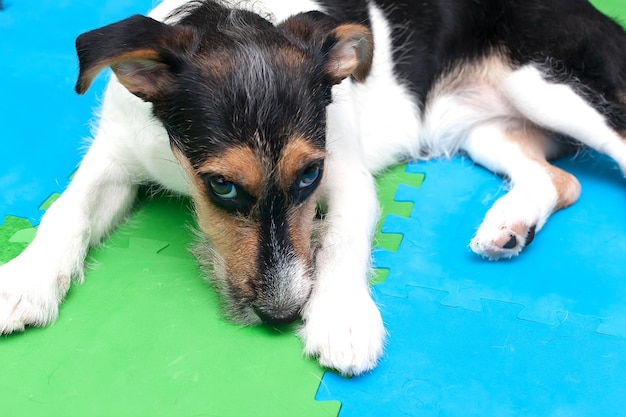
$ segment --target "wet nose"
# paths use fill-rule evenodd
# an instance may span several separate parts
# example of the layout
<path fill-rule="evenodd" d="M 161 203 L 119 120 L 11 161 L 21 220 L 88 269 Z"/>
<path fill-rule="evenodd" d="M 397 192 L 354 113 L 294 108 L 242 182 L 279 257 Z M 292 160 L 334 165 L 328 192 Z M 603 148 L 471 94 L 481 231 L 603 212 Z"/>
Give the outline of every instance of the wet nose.
<path fill-rule="evenodd" d="M 288 324 L 293 322 L 297 319 L 299 315 L 298 311 L 292 311 L 294 312 L 286 311 L 268 312 L 261 309 L 255 306 L 254 310 L 258 317 L 265 323 L 271 325 L 281 325 Z"/>

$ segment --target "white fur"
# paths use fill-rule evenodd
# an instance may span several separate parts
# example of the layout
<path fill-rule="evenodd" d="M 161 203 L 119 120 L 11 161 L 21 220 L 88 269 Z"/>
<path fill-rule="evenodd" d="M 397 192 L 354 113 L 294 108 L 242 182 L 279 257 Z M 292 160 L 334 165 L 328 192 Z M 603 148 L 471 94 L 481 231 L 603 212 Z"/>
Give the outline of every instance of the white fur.
<path fill-rule="evenodd" d="M 394 75 L 394 66 L 392 57 L 391 38 L 391 30 L 379 8 L 372 4 L 370 12 L 375 48 L 372 70 L 365 82 L 353 87 L 353 92 L 355 96 L 355 108 L 361 129 L 362 150 L 366 165 L 370 171 L 376 173 L 397 162 L 408 157 L 416 157 L 419 153 L 420 145 L 417 140 L 421 127 L 419 109 L 406 88 L 399 83 Z"/>
<path fill-rule="evenodd" d="M 527 118 L 538 125 L 574 138 L 586 145 L 613 158 L 619 165 L 622 171 L 626 173 L 626 143 L 607 123 L 606 118 L 588 104 L 567 85 L 552 83 L 545 80 L 538 68 L 528 65 L 514 72 L 503 82 L 501 90 L 512 104 Z"/>
<path fill-rule="evenodd" d="M 513 252 L 499 253 L 493 244 L 517 222 L 541 227 L 556 206 L 556 193 L 544 171 L 503 139 L 501 121 L 509 117 L 526 117 L 537 125 L 575 137 L 586 144 L 610 155 L 626 170 L 626 146 L 607 125 L 605 119 L 567 87 L 546 82 L 536 68 L 526 67 L 509 74 L 500 85 L 479 85 L 461 94 L 444 94 L 429 101 L 422 116 L 407 89 L 394 77 L 389 27 L 381 11 L 372 6 L 370 11 L 376 45 L 372 75 L 361 85 L 348 80 L 335 87 L 333 104 L 328 107 L 328 157 L 322 191 L 328 206 L 325 228 L 316 257 L 317 278 L 303 313 L 304 324 L 299 332 L 306 353 L 318 358 L 320 363 L 346 374 L 357 374 L 372 369 L 382 355 L 385 333 L 381 316 L 370 295 L 368 284 L 371 239 L 378 215 L 378 206 L 372 174 L 405 158 L 416 158 L 424 148 L 432 155 L 449 155 L 461 148 L 479 163 L 511 178 L 511 191 L 490 210 L 471 244 L 474 251 L 489 257 L 514 256 Z M 139 184 L 150 180 L 181 194 L 189 193 L 188 181 L 170 149 L 167 134 L 162 126 L 151 114 L 151 106 L 131 94 L 113 78 L 109 83 L 94 141 L 69 188 L 44 216 L 35 240 L 20 256 L 0 268 L 0 334 L 23 330 L 25 325 L 45 325 L 55 320 L 59 303 L 67 292 L 71 279 L 82 281 L 84 259 L 90 245 L 95 245 L 127 215 Z M 315 2 L 287 0 L 244 1 L 232 0 L 230 4 L 243 5 L 279 21 L 299 11 L 319 9 Z M 164 0 L 150 15 L 161 20 L 186 0 Z M 281 290 L 293 292 L 298 290 L 290 287 Z"/>
<path fill-rule="evenodd" d="M 507 140 L 505 132 L 507 122 L 499 119 L 474 127 L 462 145 L 462 149 L 476 162 L 495 172 L 505 175 L 510 179 L 511 190 L 497 201 L 487 213 L 470 245 L 474 252 L 490 259 L 509 258 L 518 254 L 524 247 L 527 232 L 534 226 L 539 231 L 557 206 L 558 195 L 549 175 L 541 165 L 525 156 L 518 144 Z M 514 235 L 521 244 L 511 249 L 502 248 L 500 242 L 507 240 Z"/>
<path fill-rule="evenodd" d="M 323 192 L 328 204 L 325 232 L 316 255 L 316 266 L 317 280 L 302 316 L 304 324 L 300 334 L 305 346 L 305 353 L 316 356 L 322 365 L 337 369 L 346 374 L 358 374 L 373 368 L 382 354 L 385 331 L 380 314 L 370 296 L 368 282 L 370 259 L 370 243 L 378 216 L 378 206 L 373 178 L 364 162 L 361 145 L 361 130 L 354 109 L 354 97 L 351 90 L 353 86 L 351 80 L 346 80 L 334 90 L 335 100 L 328 108 L 328 126 L 327 149 L 329 154 L 325 167 L 326 171 Z"/>

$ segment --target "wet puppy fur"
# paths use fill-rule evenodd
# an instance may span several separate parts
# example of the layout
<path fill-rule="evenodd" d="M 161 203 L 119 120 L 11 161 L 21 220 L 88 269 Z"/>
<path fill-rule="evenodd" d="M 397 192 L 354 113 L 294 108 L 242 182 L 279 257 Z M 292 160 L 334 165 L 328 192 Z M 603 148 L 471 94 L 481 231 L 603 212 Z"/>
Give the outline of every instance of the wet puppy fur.
<path fill-rule="evenodd" d="M 331 87 L 350 77 L 357 85 L 367 79 L 375 52 L 367 3 L 355 0 L 338 2 L 320 2 L 328 13 L 313 12 L 298 14 L 276 25 L 256 13 L 232 9 L 211 1 L 190 3 L 170 17 L 174 24 L 165 24 L 139 15 L 83 35 L 76 40 L 81 69 L 76 91 L 83 93 L 100 70 L 110 65 L 120 82 L 134 95 L 153 104 L 153 113 L 166 127 L 174 153 L 188 175 L 202 238 L 194 252 L 221 294 L 228 316 L 241 323 L 283 323 L 298 317 L 313 288 L 317 229 L 316 212 L 324 197 L 319 191 L 321 182 L 334 180 L 323 176 L 326 153 L 326 108 L 331 101 Z M 622 138 L 626 129 L 626 37 L 621 29 L 584 1 L 492 0 L 431 0 L 407 3 L 382 0 L 374 2 L 383 11 L 391 29 L 394 74 L 412 97 L 424 123 L 439 97 L 466 91 L 473 85 L 495 85 L 526 64 L 539 68 L 545 81 L 567 85 L 601 115 Z M 515 108 L 495 109 L 508 139 L 525 157 L 541 166 L 558 195 L 550 213 L 575 202 L 581 189 L 575 179 L 546 161 L 576 148 L 581 143 L 560 132 L 551 132 Z M 485 249 L 479 241 L 471 248 L 491 259 L 516 255 L 544 224 L 536 220 L 514 223 Z M 508 171 L 475 157 L 473 148 L 462 146 L 462 140 L 436 142 L 416 139 L 417 145 L 396 160 L 447 155 L 462 151 L 495 171 L 508 176 Z"/>

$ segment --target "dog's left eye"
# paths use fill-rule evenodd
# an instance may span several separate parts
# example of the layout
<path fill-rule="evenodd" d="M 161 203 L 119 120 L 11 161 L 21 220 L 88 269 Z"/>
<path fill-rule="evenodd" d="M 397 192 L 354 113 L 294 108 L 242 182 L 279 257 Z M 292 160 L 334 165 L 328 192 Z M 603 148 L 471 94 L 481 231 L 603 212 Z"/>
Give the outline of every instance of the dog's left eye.
<path fill-rule="evenodd" d="M 319 178 L 321 173 L 321 169 L 319 165 L 313 165 L 305 169 L 301 174 L 299 184 L 299 188 L 302 189 L 307 188 L 311 186 L 316 183 Z"/>
<path fill-rule="evenodd" d="M 319 184 L 322 177 L 323 167 L 323 161 L 317 161 L 307 166 L 300 171 L 293 184 L 290 192 L 297 202 L 303 202 L 313 193 Z"/>

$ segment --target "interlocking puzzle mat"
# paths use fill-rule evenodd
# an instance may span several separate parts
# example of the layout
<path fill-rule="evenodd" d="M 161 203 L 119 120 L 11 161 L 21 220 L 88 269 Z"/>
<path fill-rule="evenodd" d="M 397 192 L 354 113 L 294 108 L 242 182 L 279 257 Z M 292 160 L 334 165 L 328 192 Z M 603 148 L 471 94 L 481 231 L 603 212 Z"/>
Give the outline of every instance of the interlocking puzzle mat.
<path fill-rule="evenodd" d="M 466 246 L 487 209 L 504 191 L 501 180 L 461 158 L 408 165 L 408 172 L 421 172 L 425 177 L 420 189 L 403 184 L 397 189 L 396 200 L 414 203 L 410 217 L 387 216 L 381 231 L 404 234 L 397 251 L 375 250 L 375 265 L 390 270 L 387 279 L 373 288 L 389 332 L 389 341 L 383 362 L 371 374 L 349 380 L 330 373 L 326 374 L 316 397 L 321 400 L 336 399 L 342 402 L 341 416 L 596 416 L 621 415 L 626 408 L 626 286 L 623 261 L 626 250 L 626 220 L 621 214 L 626 203 L 625 183 L 612 161 L 591 153 L 585 153 L 572 160 L 559 161 L 558 165 L 578 176 L 583 187 L 583 194 L 578 204 L 554 216 L 523 254 L 514 260 L 494 263 L 480 260 Z"/>
<path fill-rule="evenodd" d="M 387 279 L 373 288 L 390 335 L 384 361 L 371 374 L 348 380 L 328 371 L 316 396 L 321 400 L 336 399 L 342 402 L 340 417 L 393 416 L 607 416 L 626 415 L 626 274 L 623 269 L 626 250 L 626 221 L 623 216 L 626 186 L 622 175 L 611 161 L 590 151 L 573 158 L 558 161 L 557 165 L 578 176 L 584 189 L 578 204 L 555 215 L 519 259 L 495 263 L 483 261 L 472 254 L 467 245 L 489 206 L 506 191 L 501 180 L 461 158 L 445 161 L 409 164 L 406 171 L 425 175 L 421 188 L 401 184 L 394 200 L 414 204 L 410 215 L 387 215 L 381 232 L 403 235 L 397 248 L 374 248 L 375 265 L 388 271 Z M 626 23 L 626 5 L 619 1 L 595 1 L 604 11 Z"/>
<path fill-rule="evenodd" d="M 151 7 L 151 0 L 117 1 L 95 1 L 4 0 L 0 16 L 0 97 L 0 126 L 2 149 L 0 173 L 0 214 L 24 217 L 37 223 L 42 213 L 38 207 L 52 193 L 62 191 L 68 182 L 68 176 L 78 163 L 82 139 L 89 136 L 91 115 L 104 83 L 104 77 L 100 77 L 84 98 L 76 95 L 73 89 L 77 72 L 77 61 L 74 49 L 74 38 L 82 32 L 106 24 L 134 13 L 144 12 Z"/>
<path fill-rule="evenodd" d="M 323 369 L 300 356 L 301 346 L 290 329 L 240 328 L 222 321 L 214 292 L 204 284 L 186 250 L 191 240 L 187 202 L 162 196 L 143 201 L 132 220 L 89 257 L 92 268 L 82 286 L 73 286 L 54 326 L 0 339 L 0 414 L 10 416 L 104 415 L 325 416 L 518 416 L 600 416 L 624 414 L 626 308 L 622 308 L 626 286 L 620 282 L 625 226 L 621 214 L 625 201 L 623 179 L 609 160 L 587 153 L 576 160 L 559 162 L 580 177 L 584 190 L 579 204 L 555 216 L 519 260 L 501 263 L 484 262 L 471 255 L 466 244 L 489 204 L 503 192 L 502 181 L 461 159 L 420 164 L 394 169 L 379 180 L 384 223 L 373 255 L 379 268 L 374 291 L 390 333 L 389 346 L 380 367 L 366 376 L 346 380 L 328 372 L 320 385 Z M 43 201 L 63 189 L 79 158 L 80 138 L 89 136 L 89 115 L 103 85 L 103 77 L 87 97 L 76 97 L 72 91 L 76 69 L 72 40 L 78 33 L 151 8 L 151 1 L 16 2 L 4 1 L 5 10 L 0 13 L 0 53 L 0 85 L 4 100 L 0 100 L 0 136 L 5 149 L 0 156 L 0 250 L 0 263 L 16 255 L 32 239 Z M 621 0 L 595 1 L 613 16 L 626 16 Z"/>
<path fill-rule="evenodd" d="M 302 358 L 300 342 L 290 329 L 242 328 L 223 321 L 216 294 L 201 280 L 194 261 L 187 251 L 191 236 L 189 228 L 191 221 L 187 202 L 160 197 L 146 202 L 126 225 L 89 257 L 91 269 L 87 274 L 85 284 L 73 287 L 61 309 L 59 319 L 53 326 L 43 329 L 29 329 L 26 333 L 0 338 L 0 405 L 4 416 L 200 416 L 337 416 L 339 403 L 314 402 L 314 394 L 319 384 L 323 371 L 315 362 Z M 14 235 L 29 235 L 28 228 Z"/>

